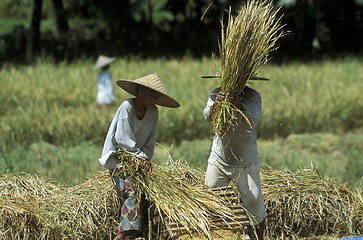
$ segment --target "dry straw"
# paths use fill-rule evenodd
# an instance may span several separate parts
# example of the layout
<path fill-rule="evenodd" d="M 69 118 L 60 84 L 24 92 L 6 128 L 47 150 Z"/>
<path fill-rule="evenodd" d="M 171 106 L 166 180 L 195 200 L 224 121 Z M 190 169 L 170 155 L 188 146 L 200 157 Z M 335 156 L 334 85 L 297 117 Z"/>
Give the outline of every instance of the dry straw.
<path fill-rule="evenodd" d="M 133 155 L 123 151 L 118 153 L 118 157 L 123 166 L 121 170 L 113 173 L 119 175 L 127 175 L 132 177 L 134 183 L 140 191 L 139 193 L 143 192 L 156 210 L 159 216 L 163 216 L 161 224 L 166 225 L 170 223 L 175 223 L 190 232 L 194 231 L 203 232 L 209 239 L 210 235 L 210 229 L 213 225 L 209 217 L 213 215 L 222 219 L 226 224 L 235 222 L 233 212 L 224 200 L 203 186 L 203 172 L 193 169 L 174 161 L 170 161 L 168 165 L 164 166 L 154 166 L 151 171 L 145 171 L 141 166 L 142 160 Z M 137 197 L 141 200 L 141 195 Z"/>
<path fill-rule="evenodd" d="M 61 187 L 56 184 L 44 179 L 39 179 L 34 175 L 21 174 L 17 175 L 11 174 L 0 177 L 0 239 L 8 240 L 25 239 L 33 240 L 58 239 L 105 239 L 110 238 L 118 223 L 118 212 L 119 207 L 118 200 L 114 194 L 109 178 L 105 179 L 104 174 L 96 176 L 85 183 L 69 188 Z"/>
<path fill-rule="evenodd" d="M 238 109 L 231 105 L 228 101 L 228 97 L 232 95 L 235 90 L 240 94 L 248 80 L 253 76 L 257 75 L 260 66 L 267 63 L 269 59 L 269 53 L 276 48 L 276 43 L 278 39 L 285 35 L 280 24 L 280 18 L 276 17 L 277 11 L 273 12 L 273 5 L 272 1 L 251 0 L 242 5 L 236 16 L 232 16 L 231 9 L 228 13 L 228 22 L 226 27 L 221 19 L 221 38 L 219 46 L 221 69 L 221 91 L 225 93 L 225 99 L 221 103 L 214 107 L 213 115 L 213 131 L 223 135 L 230 127 L 234 126 L 234 121 L 240 113 L 247 123 L 250 123 L 246 116 Z"/>
<path fill-rule="evenodd" d="M 265 203 L 269 213 L 266 226 L 270 236 L 282 236 L 291 237 L 292 233 L 298 236 L 304 237 L 308 237 L 320 235 L 334 235 L 343 236 L 351 234 L 363 234 L 363 217 L 362 219 L 363 201 L 359 197 L 362 193 L 362 189 L 355 192 L 343 185 L 336 184 L 329 178 L 320 176 L 317 171 L 309 170 L 304 170 L 294 173 L 287 171 L 278 171 L 272 170 L 262 171 L 262 180 Z"/>
<path fill-rule="evenodd" d="M 8 240 L 25 239 L 37 240 L 54 239 L 112 239 L 113 233 L 118 226 L 120 206 L 110 179 L 109 173 L 105 171 L 82 184 L 68 188 L 60 186 L 50 181 L 37 178 L 36 175 L 16 174 L 4 175 L 0 177 L 0 239 Z M 269 215 L 267 219 L 267 236 L 274 238 L 283 236 L 288 239 L 295 237 L 311 239 L 316 236 L 329 235 L 333 234 L 339 237 L 363 234 L 363 210 L 362 187 L 355 192 L 343 185 L 338 185 L 329 179 L 318 175 L 315 171 L 302 171 L 294 173 L 286 171 L 268 170 L 261 173 L 265 203 Z M 171 218 L 166 214 L 182 214 L 174 217 L 183 221 L 214 209 L 220 203 L 211 196 L 205 197 L 203 188 L 199 194 L 193 186 L 203 183 L 204 174 L 200 171 L 191 168 L 178 162 L 174 162 L 166 166 L 156 166 L 144 182 L 150 184 L 144 188 L 151 194 L 159 191 L 154 198 L 149 199 L 161 205 L 164 203 L 168 206 L 164 209 L 160 206 L 161 216 L 164 222 Z M 179 239 L 208 239 L 205 235 L 191 233 Z M 233 234 L 223 233 L 225 237 L 214 237 L 221 234 L 210 232 L 211 239 L 230 239 Z M 192 211 L 186 212 L 180 204 L 180 200 Z M 190 204 L 191 197 L 202 197 L 191 205 Z M 199 226 L 206 224 L 202 218 L 200 223 L 192 223 Z M 160 186 L 160 190 L 154 189 L 156 185 Z M 168 198 L 162 195 L 171 193 Z M 149 239 L 167 239 L 153 237 Z M 185 193 L 185 199 L 182 192 L 181 188 Z M 199 206 L 194 209 L 196 202 Z M 205 206 L 213 202 L 212 206 Z M 176 197 L 175 192 L 181 195 Z"/>

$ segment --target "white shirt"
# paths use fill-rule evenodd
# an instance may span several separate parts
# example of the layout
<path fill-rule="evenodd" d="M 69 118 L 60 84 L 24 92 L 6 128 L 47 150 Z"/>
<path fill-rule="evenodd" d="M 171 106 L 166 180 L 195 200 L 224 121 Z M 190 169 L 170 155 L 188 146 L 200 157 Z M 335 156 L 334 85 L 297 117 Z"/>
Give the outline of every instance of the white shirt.
<path fill-rule="evenodd" d="M 115 101 L 115 97 L 114 95 L 112 81 L 111 74 L 105 70 L 104 70 L 100 72 L 97 79 L 97 85 L 98 89 L 97 94 L 97 100 L 96 98 L 97 104 L 109 104 Z"/>
<path fill-rule="evenodd" d="M 118 109 L 111 123 L 105 140 L 101 158 L 99 160 L 104 167 L 113 168 L 120 166 L 116 162 L 113 154 L 120 149 L 122 149 L 139 157 L 150 160 L 153 155 L 155 143 L 155 139 L 158 122 L 158 109 L 155 105 L 147 108 L 144 116 L 142 120 L 139 120 L 136 116 L 132 99 L 130 98 L 122 103 Z"/>
<path fill-rule="evenodd" d="M 249 125 L 240 115 L 237 119 L 237 126 L 229 130 L 222 138 L 216 133 L 214 137 L 210 155 L 208 160 L 208 164 L 212 164 L 216 161 L 224 166 L 239 167 L 246 167 L 259 162 L 257 142 L 257 136 L 255 130 L 255 125 L 260 117 L 262 106 L 260 94 L 256 91 L 248 87 L 244 87 L 244 94 L 240 96 L 241 102 L 247 110 L 243 112 L 250 121 L 252 128 Z M 204 111 L 204 116 L 207 121 L 211 121 L 210 110 L 215 102 L 216 94 L 220 91 L 220 87 L 212 91 Z"/>

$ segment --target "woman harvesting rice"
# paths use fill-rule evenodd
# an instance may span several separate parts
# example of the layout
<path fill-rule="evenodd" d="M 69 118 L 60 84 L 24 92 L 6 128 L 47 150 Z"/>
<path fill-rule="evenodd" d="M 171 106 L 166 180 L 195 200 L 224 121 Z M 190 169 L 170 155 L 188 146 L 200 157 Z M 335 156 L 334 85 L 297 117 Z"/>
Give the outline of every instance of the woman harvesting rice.
<path fill-rule="evenodd" d="M 99 160 L 102 165 L 110 169 L 117 194 L 121 202 L 121 218 L 117 235 L 114 240 L 123 240 L 127 236 L 142 236 L 142 224 L 141 211 L 138 200 L 136 197 L 136 189 L 133 188 L 132 179 L 128 176 L 113 175 L 112 173 L 117 169 L 122 169 L 122 164 L 117 160 L 116 152 L 120 151 L 124 151 L 132 154 L 143 160 L 141 164 L 147 172 L 151 167 L 150 161 L 153 155 L 154 149 L 156 132 L 158 123 L 158 109 L 154 104 L 167 107 L 176 108 L 180 106 L 178 102 L 170 97 L 158 74 L 154 73 L 137 79 L 133 81 L 127 80 L 118 80 L 116 84 L 136 97 L 125 100 L 118 109 L 110 125 L 104 144 L 102 156 Z"/>

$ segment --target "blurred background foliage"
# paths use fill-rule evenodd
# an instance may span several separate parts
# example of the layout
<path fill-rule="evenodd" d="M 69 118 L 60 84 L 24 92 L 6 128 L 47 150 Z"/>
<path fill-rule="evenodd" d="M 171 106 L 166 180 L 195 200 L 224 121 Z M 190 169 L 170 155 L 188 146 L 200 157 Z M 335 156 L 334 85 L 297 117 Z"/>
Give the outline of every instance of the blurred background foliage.
<path fill-rule="evenodd" d="M 143 57 L 176 56 L 190 55 L 194 57 L 208 56 L 218 53 L 217 43 L 220 30 L 220 20 L 227 9 L 231 6 L 232 11 L 239 8 L 241 1 L 213 0 L 108 0 L 102 1 L 92 0 L 3 0 L 0 3 L 0 62 L 9 61 L 32 61 L 36 55 L 49 56 L 58 60 L 72 60 L 80 57 L 95 56 L 101 53 L 117 56 L 139 55 Z M 274 0 L 276 9 L 281 8 L 279 12 L 283 16 L 282 20 L 290 34 L 280 41 L 279 55 L 273 56 L 276 60 L 306 59 L 328 57 L 338 57 L 348 54 L 361 54 L 363 31 L 363 0 Z M 36 27 L 40 28 L 38 40 L 36 37 Z"/>

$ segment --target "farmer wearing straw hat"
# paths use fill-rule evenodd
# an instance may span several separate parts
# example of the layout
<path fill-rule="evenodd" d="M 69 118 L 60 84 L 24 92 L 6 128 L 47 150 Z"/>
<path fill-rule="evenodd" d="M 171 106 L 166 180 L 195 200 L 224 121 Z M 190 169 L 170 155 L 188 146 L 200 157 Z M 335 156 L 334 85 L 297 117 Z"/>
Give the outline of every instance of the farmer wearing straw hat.
<path fill-rule="evenodd" d="M 110 67 L 110 64 L 115 61 L 115 58 L 111 58 L 103 55 L 100 55 L 97 60 L 94 66 L 94 69 L 101 69 L 101 71 L 98 75 L 97 80 L 97 89 L 98 87 L 96 101 L 98 109 L 99 108 L 114 105 L 115 101 L 115 98 L 113 90 L 113 84 L 111 75 L 108 71 Z"/>
<path fill-rule="evenodd" d="M 135 98 L 130 98 L 124 101 L 117 110 L 109 128 L 104 144 L 102 155 L 99 161 L 105 167 L 109 168 L 111 173 L 116 169 L 122 169 L 115 156 L 116 152 L 121 150 L 134 155 L 145 161 L 141 164 L 150 171 L 151 167 L 150 161 L 153 155 L 154 149 L 156 132 L 158 123 L 158 109 L 156 105 L 173 108 L 177 108 L 181 105 L 170 96 L 157 73 L 154 73 L 134 80 L 118 80 L 116 84 L 129 93 L 135 96 Z M 114 240 L 123 240 L 127 236 L 142 236 L 142 216 L 140 206 L 135 196 L 136 193 L 132 186 L 132 179 L 127 176 L 123 177 L 112 175 L 117 194 L 121 202 L 121 220 L 119 226 L 118 233 Z"/>
<path fill-rule="evenodd" d="M 235 120 L 236 124 L 231 128 L 222 136 L 216 132 L 214 137 L 205 177 L 205 184 L 211 188 L 227 186 L 232 180 L 237 186 L 241 200 L 246 208 L 255 218 L 258 225 L 256 232 L 259 240 L 263 239 L 264 224 L 264 220 L 267 215 L 262 196 L 260 177 L 260 163 L 256 138 L 255 125 L 260 118 L 261 110 L 261 97 L 258 92 L 247 86 L 246 85 L 240 95 L 236 92 L 228 99 L 230 103 L 240 110 L 249 119 L 249 124 L 240 114 Z M 212 111 L 213 107 L 225 98 L 225 94 L 219 88 L 215 88 L 211 93 L 204 111 L 204 116 L 207 121 L 212 121 Z M 203 78 L 217 78 L 221 76 L 218 71 L 216 74 L 201 77 Z M 269 80 L 265 78 L 253 77 L 249 80 Z"/>

